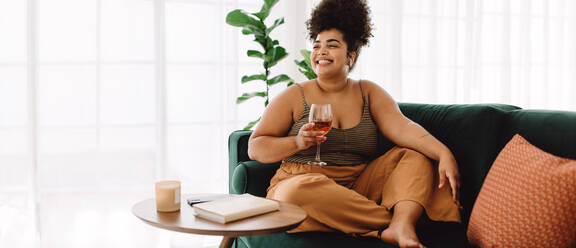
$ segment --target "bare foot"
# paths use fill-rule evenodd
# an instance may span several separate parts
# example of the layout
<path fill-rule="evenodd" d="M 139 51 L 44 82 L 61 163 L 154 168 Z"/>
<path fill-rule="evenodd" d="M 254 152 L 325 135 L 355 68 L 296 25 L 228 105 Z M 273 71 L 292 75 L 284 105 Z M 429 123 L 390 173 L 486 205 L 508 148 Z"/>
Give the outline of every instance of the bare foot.
<path fill-rule="evenodd" d="M 381 233 L 381 238 L 384 242 L 393 244 L 397 245 L 401 248 L 425 248 L 425 246 L 420 243 L 416 234 L 414 226 L 408 225 L 403 225 L 397 224 L 399 225 L 391 225 Z"/>

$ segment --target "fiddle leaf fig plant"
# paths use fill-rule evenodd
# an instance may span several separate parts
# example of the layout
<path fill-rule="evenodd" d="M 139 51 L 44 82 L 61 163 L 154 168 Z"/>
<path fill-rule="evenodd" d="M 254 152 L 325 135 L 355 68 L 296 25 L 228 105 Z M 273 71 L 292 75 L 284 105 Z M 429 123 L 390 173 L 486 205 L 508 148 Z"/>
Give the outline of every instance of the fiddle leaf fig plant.
<path fill-rule="evenodd" d="M 284 74 L 273 76 L 271 74 L 271 68 L 288 55 L 285 49 L 279 45 L 279 41 L 271 38 L 270 33 L 276 28 L 284 23 L 284 18 L 276 19 L 271 26 L 267 26 L 265 21 L 269 15 L 272 8 L 280 0 L 265 0 L 259 12 L 255 13 L 249 13 L 243 10 L 239 9 L 234 10 L 228 13 L 226 17 L 226 23 L 232 26 L 242 28 L 242 34 L 247 35 L 253 35 L 254 39 L 260 46 L 262 50 L 247 50 L 247 56 L 262 60 L 262 73 L 251 75 L 246 75 L 241 78 L 241 83 L 243 84 L 255 81 L 260 81 L 265 84 L 265 89 L 261 91 L 244 93 L 235 101 L 239 104 L 255 97 L 261 97 L 265 99 L 264 105 L 267 106 L 269 102 L 269 92 L 271 86 L 281 83 L 286 82 L 288 86 L 294 83 L 288 75 Z M 243 130 L 249 130 L 260 121 L 260 117 L 258 119 L 247 124 Z"/>

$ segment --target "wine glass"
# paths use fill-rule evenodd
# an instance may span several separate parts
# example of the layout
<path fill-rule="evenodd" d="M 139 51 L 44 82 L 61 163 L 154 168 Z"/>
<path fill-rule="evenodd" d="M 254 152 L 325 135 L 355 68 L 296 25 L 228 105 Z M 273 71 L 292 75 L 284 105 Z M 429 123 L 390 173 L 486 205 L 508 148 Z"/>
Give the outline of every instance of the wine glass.
<path fill-rule="evenodd" d="M 312 130 L 315 131 L 323 131 L 324 135 L 330 131 L 332 124 L 332 113 L 330 104 L 312 104 L 311 107 L 309 117 L 309 121 L 314 123 Z M 315 161 L 309 161 L 308 164 L 313 165 L 326 165 L 326 163 L 321 161 L 320 156 L 320 143 L 318 143 L 316 152 Z"/>

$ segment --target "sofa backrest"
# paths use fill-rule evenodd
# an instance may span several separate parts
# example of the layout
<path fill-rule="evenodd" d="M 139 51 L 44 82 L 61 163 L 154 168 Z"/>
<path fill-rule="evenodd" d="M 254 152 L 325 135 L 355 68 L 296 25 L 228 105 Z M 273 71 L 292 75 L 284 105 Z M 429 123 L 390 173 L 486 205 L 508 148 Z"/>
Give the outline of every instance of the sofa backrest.
<path fill-rule="evenodd" d="M 576 159 L 576 112 L 564 111 L 536 110 L 516 110 L 510 112 L 508 124 L 507 136 L 503 138 L 507 141 L 510 140 L 514 134 L 520 134 L 531 143 L 541 149 L 554 155 L 567 158 Z"/>

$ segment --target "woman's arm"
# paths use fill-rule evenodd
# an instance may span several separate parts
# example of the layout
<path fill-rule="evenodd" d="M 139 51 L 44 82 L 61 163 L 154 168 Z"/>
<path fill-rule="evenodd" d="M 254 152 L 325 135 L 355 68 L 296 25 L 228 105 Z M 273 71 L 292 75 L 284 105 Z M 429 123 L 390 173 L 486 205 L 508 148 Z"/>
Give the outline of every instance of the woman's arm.
<path fill-rule="evenodd" d="M 458 167 L 455 159 L 448 147 L 439 141 L 417 123 L 414 122 L 402 114 L 397 104 L 390 95 L 379 86 L 368 81 L 366 85 L 372 115 L 383 135 L 399 146 L 409 148 L 417 151 L 439 162 L 438 171 L 439 169 L 439 187 L 444 187 L 447 179 L 453 193 L 453 200 L 458 204 L 459 195 L 458 194 L 460 185 Z"/>
<path fill-rule="evenodd" d="M 297 136 L 286 136 L 294 122 L 294 116 L 295 109 L 301 109 L 303 113 L 302 101 L 294 101 L 294 99 L 301 99 L 301 94 L 297 86 L 295 85 L 287 89 L 273 100 L 267 107 L 258 126 L 252 134 L 249 140 L 248 154 L 251 159 L 264 163 L 269 163 L 279 161 L 296 153 L 317 144 L 317 142 L 323 142 L 326 138 L 322 136 L 323 132 L 317 132 L 311 131 L 313 123 L 305 124 L 300 130 Z M 294 105 L 296 103 L 301 105 Z"/>

